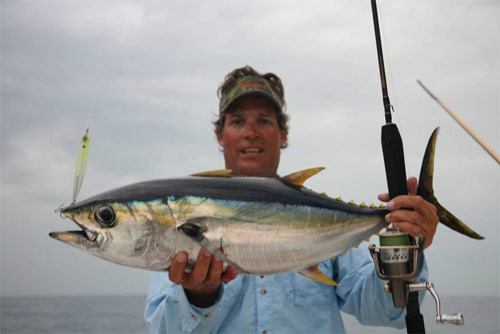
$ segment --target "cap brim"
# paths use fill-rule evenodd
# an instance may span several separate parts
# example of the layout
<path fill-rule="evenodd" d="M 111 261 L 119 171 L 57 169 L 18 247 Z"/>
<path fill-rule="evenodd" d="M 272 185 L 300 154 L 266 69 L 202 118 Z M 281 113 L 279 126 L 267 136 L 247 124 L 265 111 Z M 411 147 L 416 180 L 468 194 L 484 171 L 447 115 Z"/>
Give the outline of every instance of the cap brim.
<path fill-rule="evenodd" d="M 221 108 L 220 112 L 222 113 L 227 111 L 227 109 L 239 99 L 245 96 L 253 95 L 257 95 L 262 96 L 266 98 L 276 107 L 279 112 L 282 112 L 283 110 L 282 106 L 276 100 L 273 95 L 268 92 L 268 91 L 258 89 L 254 89 L 252 90 L 244 91 L 236 95 L 222 108 Z"/>

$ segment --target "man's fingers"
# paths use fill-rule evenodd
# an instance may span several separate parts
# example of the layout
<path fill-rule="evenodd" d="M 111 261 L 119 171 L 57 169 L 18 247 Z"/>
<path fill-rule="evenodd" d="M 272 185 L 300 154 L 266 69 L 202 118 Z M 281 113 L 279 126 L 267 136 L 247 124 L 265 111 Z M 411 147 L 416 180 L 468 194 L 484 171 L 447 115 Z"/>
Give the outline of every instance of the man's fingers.
<path fill-rule="evenodd" d="M 408 192 L 410 195 L 416 195 L 417 193 L 418 185 L 418 181 L 416 177 L 411 177 L 407 180 L 407 184 Z M 379 194 L 377 197 L 380 201 L 385 202 L 389 202 L 390 200 L 389 194 L 387 193 L 382 193 L 384 194 Z"/>
<path fill-rule="evenodd" d="M 205 249 L 202 249 L 199 253 L 196 262 L 195 266 L 192 273 L 191 272 L 190 280 L 195 283 L 201 283 L 205 282 L 212 260 L 212 254 Z"/>
<path fill-rule="evenodd" d="M 223 268 L 223 262 L 213 255 L 209 273 L 208 274 L 208 281 L 212 283 L 219 283 L 220 281 Z"/>
<path fill-rule="evenodd" d="M 418 212 L 423 213 L 429 210 L 434 209 L 433 211 L 436 212 L 435 206 L 428 205 L 426 201 L 420 196 L 408 195 L 402 195 L 395 198 L 388 203 L 387 208 L 392 211 L 396 210 L 405 209 L 412 209 Z"/>
<path fill-rule="evenodd" d="M 417 225 L 406 222 L 399 222 L 397 223 L 393 223 L 393 227 L 398 229 L 409 234 L 413 237 L 415 237 L 420 234 L 424 235 L 420 229 Z"/>
<path fill-rule="evenodd" d="M 410 177 L 407 181 L 407 183 L 408 193 L 412 195 L 416 195 L 417 193 L 418 186 L 418 182 L 416 177 Z"/>
<path fill-rule="evenodd" d="M 236 268 L 229 266 L 224 274 L 221 279 L 224 283 L 227 283 L 231 281 L 237 277 L 238 271 Z"/>
<path fill-rule="evenodd" d="M 435 231 L 430 231 L 425 229 L 424 227 L 430 228 L 429 227 L 424 225 L 422 226 L 417 225 L 406 222 L 400 222 L 398 223 L 393 223 L 393 227 L 399 229 L 399 230 L 407 233 L 413 237 L 418 237 L 416 236 L 421 235 L 426 238 L 425 239 L 425 248 L 429 247 L 432 244 L 434 233 L 435 235 Z"/>
<path fill-rule="evenodd" d="M 407 180 L 408 191 L 409 195 L 402 195 L 394 198 L 387 203 L 387 208 L 390 212 L 386 216 L 386 221 L 393 224 L 394 227 L 415 237 L 420 234 L 424 236 L 426 240 L 425 248 L 430 245 L 434 236 L 439 219 L 437 215 L 437 209 L 433 204 L 426 201 L 421 196 L 417 195 L 418 183 L 416 178 L 412 177 Z M 382 194 L 377 197 L 381 200 L 388 200 L 388 194 Z"/>
<path fill-rule="evenodd" d="M 397 223 L 406 222 L 418 226 L 423 230 L 427 232 L 429 229 L 427 225 L 429 220 L 433 220 L 433 213 L 431 209 L 427 208 L 423 209 L 415 206 L 415 210 L 411 210 L 411 206 L 407 207 L 399 208 L 397 204 L 393 204 L 396 209 L 394 209 L 386 215 L 386 221 L 392 223 Z M 408 207 L 410 209 L 404 209 Z M 415 202 L 409 201 L 411 203 Z"/>
<path fill-rule="evenodd" d="M 184 252 L 179 252 L 175 257 L 173 262 L 169 271 L 169 279 L 173 282 L 179 284 L 183 281 L 184 274 L 184 270 L 187 263 L 188 257 L 186 253 Z"/>
<path fill-rule="evenodd" d="M 383 193 L 385 194 L 380 194 L 377 196 L 380 201 L 384 202 L 388 202 L 390 199 L 389 194 L 387 193 Z"/>
<path fill-rule="evenodd" d="M 400 223 L 404 222 L 416 225 L 418 226 L 419 216 L 417 212 L 410 210 L 398 210 L 388 213 L 386 216 L 386 221 L 392 223 Z"/>
<path fill-rule="evenodd" d="M 401 231 L 409 233 L 411 236 L 415 237 L 420 234 L 424 236 L 426 240 L 426 248 L 432 243 L 433 239 L 439 219 L 437 216 L 435 206 L 427 202 L 419 196 L 399 196 L 388 203 L 387 208 L 392 211 L 386 215 L 386 220 L 391 223 L 393 223 L 393 227 L 400 229 Z"/>

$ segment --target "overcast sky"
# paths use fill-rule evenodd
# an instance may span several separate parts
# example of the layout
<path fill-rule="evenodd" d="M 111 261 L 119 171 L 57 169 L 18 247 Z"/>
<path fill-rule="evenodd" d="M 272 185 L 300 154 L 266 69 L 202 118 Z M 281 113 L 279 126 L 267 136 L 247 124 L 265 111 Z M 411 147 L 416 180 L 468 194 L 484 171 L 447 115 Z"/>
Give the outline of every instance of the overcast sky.
<path fill-rule="evenodd" d="M 379 137 L 384 120 L 370 2 L 346 0 L 274 1 L 1 1 L 1 295 L 119 294 L 146 294 L 149 272 L 109 263 L 49 238 L 48 232 L 76 229 L 71 220 L 63 220 L 53 211 L 63 203 L 70 203 L 78 144 L 86 128 L 90 126 L 91 142 L 87 171 L 79 199 L 130 183 L 152 179 L 175 177 L 224 166 L 210 123 L 217 112 L 216 88 L 230 70 L 248 64 L 263 72 L 276 72 L 284 82 L 290 122 L 289 147 L 282 152 L 280 175 L 321 165 L 327 169 L 307 182 L 308 188 L 358 202 L 376 201 L 376 195 L 387 189 Z M 483 241 L 471 240 L 440 225 L 432 246 L 426 252 L 432 280 L 441 295 L 499 295 L 499 166 L 415 83 L 418 78 L 460 116 L 498 153 L 499 149 L 499 67 L 499 1 L 424 0 L 420 1 L 379 1 L 379 7 L 390 96 L 405 145 L 408 174 L 417 176 L 428 136 L 437 125 L 441 127 L 435 162 L 435 192 L 441 203 L 487 239 Z"/>

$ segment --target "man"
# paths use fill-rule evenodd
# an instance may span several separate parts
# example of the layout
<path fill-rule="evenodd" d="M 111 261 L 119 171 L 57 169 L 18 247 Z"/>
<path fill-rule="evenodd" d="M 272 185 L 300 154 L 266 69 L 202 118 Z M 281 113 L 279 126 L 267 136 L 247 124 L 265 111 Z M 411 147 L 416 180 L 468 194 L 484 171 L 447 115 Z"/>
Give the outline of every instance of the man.
<path fill-rule="evenodd" d="M 376 275 L 367 247 L 351 250 L 346 254 L 320 264 L 319 269 L 339 283 L 337 287 L 322 284 L 292 273 L 262 277 L 237 275 L 237 269 L 230 267 L 223 273 L 223 263 L 204 249 L 200 251 L 192 273 L 184 273 L 187 262 L 187 253 L 178 252 L 169 273 L 153 273 L 145 313 L 145 317 L 151 333 L 318 333 L 345 333 L 340 310 L 353 314 L 362 324 L 404 327 L 404 310 L 393 308 L 391 295 L 383 291 L 383 282 Z M 218 120 L 214 123 L 217 140 L 224 153 L 225 167 L 238 176 L 277 177 L 281 149 L 286 147 L 288 135 L 287 117 L 284 111 L 285 104 L 283 87 L 279 78 L 271 73 L 262 75 L 247 66 L 235 70 L 226 76 L 225 81 L 219 89 L 220 101 L 220 112 Z M 390 212 L 385 219 L 396 227 L 412 235 L 423 235 L 429 247 L 435 233 L 438 220 L 435 207 L 418 196 L 410 195 L 394 198 L 387 206 Z M 424 260 L 420 264 L 419 278 L 425 280 L 428 274 Z M 416 178 L 411 178 L 408 183 L 411 195 L 416 193 Z M 378 196 L 382 201 L 389 201 L 388 194 Z"/>

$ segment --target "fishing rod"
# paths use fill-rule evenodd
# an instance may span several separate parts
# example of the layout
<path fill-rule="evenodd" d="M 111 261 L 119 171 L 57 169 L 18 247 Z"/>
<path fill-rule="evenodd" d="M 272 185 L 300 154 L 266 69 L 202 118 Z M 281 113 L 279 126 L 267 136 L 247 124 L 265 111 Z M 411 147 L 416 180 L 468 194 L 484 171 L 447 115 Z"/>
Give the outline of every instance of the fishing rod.
<path fill-rule="evenodd" d="M 423 250 L 425 239 L 416 240 L 407 234 L 396 229 L 390 228 L 384 233 L 380 235 L 380 248 L 370 244 L 369 249 L 373 258 L 377 275 L 382 279 L 389 280 L 384 287 L 386 292 L 391 292 L 394 306 L 402 308 L 406 307 L 407 313 L 405 317 L 407 333 L 425 333 L 424 320 L 420 310 L 418 291 L 428 290 L 436 301 L 437 323 L 451 323 L 459 325 L 463 325 L 463 316 L 459 314 L 449 316 L 441 314 L 439 298 L 432 283 L 428 282 L 420 283 L 416 282 L 418 267 Z M 402 138 L 396 124 L 392 123 L 391 111 L 392 107 L 388 94 L 379 24 L 376 0 L 371 0 L 381 85 L 386 124 L 382 126 L 381 138 L 388 189 L 390 198 L 408 194 L 406 172 Z"/>
<path fill-rule="evenodd" d="M 397 196 L 408 194 L 403 145 L 402 139 L 398 128 L 396 124 L 392 123 L 391 107 L 387 86 L 379 24 L 376 2 L 376 0 L 371 0 L 373 18 L 377 50 L 379 69 L 386 124 L 382 126 L 381 138 L 386 175 L 389 193 L 391 199 Z M 407 283 L 403 280 L 396 280 L 392 279 L 388 288 L 393 296 L 394 306 L 407 308 L 407 314 L 405 318 L 408 333 L 425 333 L 424 319 L 420 312 L 418 297 L 418 292 L 408 292 Z M 384 242 L 388 238 L 399 241 L 398 243 L 408 245 L 411 238 L 407 235 L 405 236 L 397 231 L 392 231 L 388 236 L 381 236 L 381 245 L 386 245 L 391 242 Z M 412 271 L 417 271 L 415 266 Z"/>

